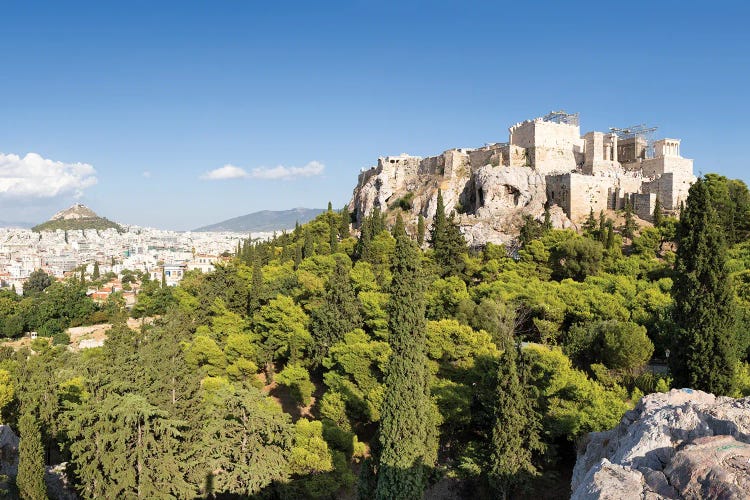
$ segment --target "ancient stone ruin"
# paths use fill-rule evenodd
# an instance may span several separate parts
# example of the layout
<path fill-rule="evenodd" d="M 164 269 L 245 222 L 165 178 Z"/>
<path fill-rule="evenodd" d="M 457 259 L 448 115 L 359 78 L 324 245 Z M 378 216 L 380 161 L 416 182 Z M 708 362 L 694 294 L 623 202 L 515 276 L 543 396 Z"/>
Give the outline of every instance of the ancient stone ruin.
<path fill-rule="evenodd" d="M 692 160 L 680 156 L 680 139 L 650 140 L 655 129 L 641 125 L 627 128 L 613 128 L 608 132 L 591 131 L 581 136 L 578 115 L 561 112 L 554 112 L 542 117 L 518 123 L 509 128 L 509 142 L 488 144 L 474 149 L 450 149 L 439 155 L 425 158 L 406 155 L 380 157 L 377 165 L 361 172 L 350 205 L 358 223 L 377 206 L 385 211 L 398 207 L 405 211 L 407 222 L 414 224 L 419 213 L 429 220 L 434 216 L 438 189 L 442 190 L 446 209 L 457 211 L 462 229 L 470 244 L 478 245 L 488 242 L 504 243 L 515 235 L 525 214 L 540 219 L 546 206 L 550 207 L 555 227 L 569 227 L 582 221 L 591 211 L 623 209 L 628 201 L 638 216 L 645 220 L 651 220 L 657 196 L 665 211 L 676 211 L 686 198 L 689 187 L 695 180 Z"/>

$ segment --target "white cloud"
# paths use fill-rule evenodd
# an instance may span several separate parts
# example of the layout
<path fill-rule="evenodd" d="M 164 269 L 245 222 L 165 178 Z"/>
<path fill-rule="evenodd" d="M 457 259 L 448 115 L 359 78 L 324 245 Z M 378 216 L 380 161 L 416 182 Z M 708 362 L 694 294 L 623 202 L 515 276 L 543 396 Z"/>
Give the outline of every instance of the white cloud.
<path fill-rule="evenodd" d="M 15 198 L 51 198 L 63 195 L 72 195 L 78 198 L 83 194 L 83 190 L 97 184 L 96 171 L 92 165 L 84 163 L 65 163 L 44 158 L 35 153 L 29 153 L 23 157 L 13 154 L 0 153 L 0 197 Z"/>
<path fill-rule="evenodd" d="M 248 173 L 244 169 L 228 164 L 222 167 L 212 170 L 201 176 L 201 179 L 206 180 L 219 180 L 243 178 L 247 177 Z"/>
<path fill-rule="evenodd" d="M 289 180 L 297 178 L 317 176 L 322 174 L 325 168 L 323 164 L 317 161 L 312 161 L 301 167 L 288 167 L 280 165 L 275 167 L 264 167 L 254 168 L 249 172 L 242 168 L 231 165 L 227 165 L 208 172 L 200 177 L 201 179 L 208 180 L 216 180 L 246 178 L 269 180 Z"/>
<path fill-rule="evenodd" d="M 143 171 L 142 173 L 142 177 L 147 178 L 147 179 L 152 177 L 152 173 L 149 171 Z"/>

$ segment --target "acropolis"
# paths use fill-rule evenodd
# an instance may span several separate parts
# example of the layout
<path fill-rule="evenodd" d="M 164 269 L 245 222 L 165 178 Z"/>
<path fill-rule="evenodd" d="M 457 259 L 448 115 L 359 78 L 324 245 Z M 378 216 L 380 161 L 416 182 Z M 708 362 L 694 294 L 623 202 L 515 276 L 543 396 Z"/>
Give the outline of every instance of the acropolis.
<path fill-rule="evenodd" d="M 361 172 L 350 205 L 359 220 L 377 206 L 386 211 L 398 200 L 407 200 L 412 221 L 420 214 L 429 219 L 434 215 L 437 190 L 442 190 L 447 209 L 456 211 L 465 234 L 476 243 L 484 241 L 503 241 L 516 231 L 524 214 L 540 218 L 546 206 L 557 213 L 556 223 L 560 228 L 578 224 L 593 211 L 623 209 L 629 202 L 640 219 L 651 220 L 657 197 L 664 211 L 675 212 L 686 198 L 690 186 L 694 181 L 693 160 L 681 157 L 681 140 L 672 138 L 652 139 L 656 128 L 640 125 L 581 134 L 578 114 L 557 111 L 538 118 L 517 123 L 509 128 L 508 141 L 488 144 L 477 148 L 453 148 L 437 156 L 424 157 L 406 155 L 379 157 L 377 165 Z"/>

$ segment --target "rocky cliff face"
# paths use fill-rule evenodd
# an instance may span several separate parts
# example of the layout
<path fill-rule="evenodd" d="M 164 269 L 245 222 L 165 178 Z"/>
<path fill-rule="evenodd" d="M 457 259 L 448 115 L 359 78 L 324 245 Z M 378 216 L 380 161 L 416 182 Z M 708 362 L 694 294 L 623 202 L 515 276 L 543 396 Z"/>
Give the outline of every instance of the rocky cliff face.
<path fill-rule="evenodd" d="M 82 204 L 76 204 L 68 208 L 58 212 L 49 219 L 53 221 L 62 220 L 72 220 L 94 218 L 98 218 L 98 215 L 94 211 Z"/>
<path fill-rule="evenodd" d="M 355 214 L 357 224 L 376 207 L 393 214 L 398 209 L 402 210 L 407 226 L 415 227 L 418 216 L 423 215 L 429 224 L 435 214 L 438 189 L 441 190 L 447 211 L 456 210 L 462 231 L 470 245 L 477 246 L 487 243 L 504 243 L 516 236 L 525 215 L 541 219 L 547 199 L 544 175 L 529 165 L 504 165 L 502 155 L 508 145 L 491 145 L 475 150 L 453 149 L 434 157 L 422 158 L 405 155 L 379 158 L 378 165 L 361 173 L 349 207 Z M 553 225 L 560 228 L 573 226 L 560 208 L 552 207 Z"/>
<path fill-rule="evenodd" d="M 736 399 L 715 396 L 703 392 L 684 389 L 650 395 L 643 398 L 636 408 L 625 415 L 619 426 L 609 431 L 590 434 L 584 451 L 578 457 L 572 479 L 572 498 L 577 500 L 590 499 L 733 499 L 750 498 L 750 398 Z"/>

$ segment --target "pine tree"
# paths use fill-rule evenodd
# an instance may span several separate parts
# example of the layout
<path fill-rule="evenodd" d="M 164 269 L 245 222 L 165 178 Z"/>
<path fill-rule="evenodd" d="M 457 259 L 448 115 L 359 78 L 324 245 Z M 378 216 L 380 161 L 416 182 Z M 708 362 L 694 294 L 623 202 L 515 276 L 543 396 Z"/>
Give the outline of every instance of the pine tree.
<path fill-rule="evenodd" d="M 44 480 L 45 467 L 44 460 L 44 450 L 42 444 L 40 430 L 36 419 L 31 412 L 24 412 L 19 421 L 20 440 L 18 474 L 16 481 L 21 498 L 29 500 L 47 500 L 46 486 Z"/>
<path fill-rule="evenodd" d="M 423 215 L 419 214 L 417 222 L 417 243 L 420 248 L 423 246 L 425 238 L 425 221 Z"/>
<path fill-rule="evenodd" d="M 703 179 L 699 179 L 690 189 L 686 205 L 681 215 L 677 238 L 678 247 L 675 265 L 675 275 L 672 293 L 674 300 L 673 319 L 677 328 L 672 345 L 673 353 L 669 359 L 676 386 L 690 387 L 724 396 L 731 392 L 735 358 L 733 333 L 735 317 L 734 294 L 729 273 L 726 267 L 727 256 L 725 242 L 709 192 Z"/>
<path fill-rule="evenodd" d="M 518 354 L 514 346 L 508 345 L 500 359 L 497 372 L 496 399 L 493 428 L 491 437 L 489 467 L 489 481 L 496 498 L 513 498 L 518 489 L 523 487 L 537 472 L 532 460 L 534 452 L 542 451 L 543 447 L 541 440 L 541 421 L 535 409 L 527 389 L 518 371 L 517 362 Z"/>
<path fill-rule="evenodd" d="M 182 423 L 170 418 L 168 413 L 148 403 L 144 397 L 131 393 L 124 395 L 109 395 L 104 400 L 91 399 L 71 412 L 70 436 L 72 440 L 70 448 L 73 463 L 85 497 L 90 498 L 170 498 L 192 498 L 195 489 L 184 479 L 184 462 L 178 454 Z"/>
<path fill-rule="evenodd" d="M 653 215 L 653 223 L 655 227 L 661 226 L 663 222 L 663 217 L 661 204 L 660 200 L 657 195 L 654 206 Z"/>
<path fill-rule="evenodd" d="M 375 494 L 377 499 L 417 499 L 422 497 L 426 481 L 427 468 L 433 465 L 436 459 L 439 416 L 437 409 L 430 395 L 429 382 L 430 373 L 427 365 L 424 280 L 421 274 L 419 251 L 413 241 L 407 237 L 400 214 L 393 229 L 396 245 L 392 268 L 393 279 L 389 289 L 391 296 L 388 306 L 391 355 L 386 371 L 386 389 L 381 411 L 381 420 L 378 439 L 381 446 L 377 464 L 377 486 Z"/>
<path fill-rule="evenodd" d="M 582 226 L 586 234 L 592 234 L 596 229 L 597 225 L 594 213 L 593 207 L 591 207 L 589 214 L 586 220 Z"/>

